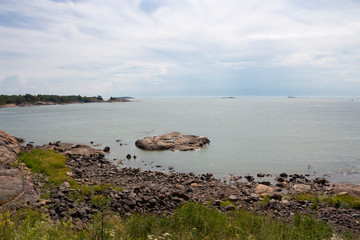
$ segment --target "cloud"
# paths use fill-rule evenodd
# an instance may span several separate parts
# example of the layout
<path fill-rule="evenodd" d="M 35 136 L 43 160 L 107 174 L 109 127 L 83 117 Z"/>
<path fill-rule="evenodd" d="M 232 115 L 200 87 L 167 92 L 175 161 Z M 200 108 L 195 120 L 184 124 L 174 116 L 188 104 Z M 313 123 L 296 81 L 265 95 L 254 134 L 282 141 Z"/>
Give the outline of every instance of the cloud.
<path fill-rule="evenodd" d="M 18 76 L 8 76 L 0 80 L 0 89 L 5 92 L 7 92 L 13 94 L 23 93 L 26 88 L 27 90 L 28 84 L 28 80 L 24 78 L 22 78 Z"/>
<path fill-rule="evenodd" d="M 100 2 L 95 0 L 61 1 L 40 0 L 34 1 L 5 0 L 0 3 L 0 76 L 21 76 L 28 81 L 28 85 L 45 92 L 69 92 L 69 80 L 73 83 L 72 92 L 95 95 L 100 91 L 105 95 L 113 95 L 117 88 L 120 95 L 155 95 L 162 94 L 151 87 L 154 82 L 167 88 L 166 94 L 175 95 L 184 95 L 191 86 L 203 84 L 203 79 L 223 78 L 225 82 L 209 80 L 207 88 L 220 89 L 223 83 L 230 89 L 238 89 L 240 84 L 251 85 L 249 78 L 257 76 L 252 89 L 261 89 L 262 82 L 265 89 L 258 92 L 279 93 L 278 88 L 287 96 L 286 90 L 281 85 L 288 85 L 287 81 L 297 81 L 291 85 L 298 85 L 302 82 L 307 82 L 306 88 L 316 93 L 316 82 L 328 77 L 328 72 L 332 72 L 332 83 L 354 90 L 354 85 L 344 85 L 344 82 L 360 83 L 360 74 L 358 69 L 360 58 L 360 28 L 359 1 L 337 0 L 325 3 L 321 1 L 312 2 L 276 0 L 264 1 L 246 1 L 230 0 L 225 3 L 213 0 L 186 0 L 182 1 L 168 0 L 105 0 Z M 286 79 L 285 76 L 301 72 L 302 79 Z M 206 88 L 200 88 L 192 94 L 206 95 Z M 270 78 L 275 83 L 273 87 L 267 83 Z M 266 72 L 271 75 L 260 75 L 259 72 Z M 329 93 L 334 91 L 329 85 Z M 278 80 L 282 73 L 282 82 Z M 192 79 L 191 84 L 185 79 Z M 92 86 L 103 86 L 101 89 Z M 1 93 L 8 91 L 2 88 Z M 90 83 L 84 88 L 84 83 Z M 245 93 L 239 90 L 239 94 Z"/>

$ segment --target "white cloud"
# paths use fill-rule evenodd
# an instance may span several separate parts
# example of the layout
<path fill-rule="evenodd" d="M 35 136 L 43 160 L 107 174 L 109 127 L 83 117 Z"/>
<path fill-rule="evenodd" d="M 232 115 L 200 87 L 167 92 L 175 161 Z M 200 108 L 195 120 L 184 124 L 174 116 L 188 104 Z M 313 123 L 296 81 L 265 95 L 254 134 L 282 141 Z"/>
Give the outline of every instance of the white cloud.
<path fill-rule="evenodd" d="M 313 70 L 306 75 L 320 77 L 328 69 L 340 73 L 334 81 L 343 82 L 344 76 L 355 81 L 360 78 L 358 69 L 360 45 L 360 3 L 348 0 L 344 1 L 336 0 L 331 3 L 314 3 L 310 6 L 301 2 L 281 0 L 263 1 L 245 1 L 231 0 L 224 2 L 213 0 L 186 0 L 182 1 L 168 0 L 155 1 L 147 0 L 112 0 L 98 1 L 92 0 L 55 2 L 48 0 L 24 1 L 7 0 L 0 3 L 0 17 L 4 20 L 0 24 L 0 76 L 24 76 L 35 87 L 45 83 L 56 85 L 58 89 L 66 89 L 66 84 L 60 87 L 59 79 L 71 79 L 74 84 L 74 91 L 86 92 L 81 85 L 86 81 L 92 82 L 86 91 L 97 95 L 97 89 L 105 94 L 116 84 L 123 84 L 123 90 L 133 94 L 146 91 L 141 86 L 171 76 L 173 84 L 180 89 L 184 75 L 198 73 L 209 74 L 208 67 L 221 66 L 219 71 L 234 70 L 248 70 L 254 67 L 276 68 L 280 67 L 295 68 L 306 65 L 311 66 Z M 104 88 L 90 87 L 100 85 Z M 55 90 L 49 87 L 49 91 Z"/>

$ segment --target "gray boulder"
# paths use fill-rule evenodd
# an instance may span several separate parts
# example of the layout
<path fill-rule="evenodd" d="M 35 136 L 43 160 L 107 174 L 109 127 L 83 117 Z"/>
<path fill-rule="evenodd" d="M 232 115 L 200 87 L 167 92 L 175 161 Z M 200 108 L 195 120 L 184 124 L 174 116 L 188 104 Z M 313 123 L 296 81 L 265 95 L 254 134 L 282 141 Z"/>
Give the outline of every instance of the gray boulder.
<path fill-rule="evenodd" d="M 207 137 L 191 135 L 184 135 L 179 132 L 172 132 L 167 134 L 151 137 L 146 137 L 142 139 L 136 141 L 135 144 L 138 148 L 145 150 L 161 150 L 182 151 L 186 151 L 197 150 L 209 144 L 210 140 Z"/>

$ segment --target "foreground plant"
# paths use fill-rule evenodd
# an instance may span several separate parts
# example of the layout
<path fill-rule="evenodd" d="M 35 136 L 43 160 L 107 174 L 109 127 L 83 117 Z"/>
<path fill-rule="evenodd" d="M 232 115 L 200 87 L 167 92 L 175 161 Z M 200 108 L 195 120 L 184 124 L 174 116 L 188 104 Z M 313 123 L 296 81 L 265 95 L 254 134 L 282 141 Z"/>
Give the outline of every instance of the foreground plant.
<path fill-rule="evenodd" d="M 264 240 L 278 240 L 317 239 L 321 240 L 340 239 L 358 239 L 359 235 L 349 234 L 338 235 L 329 225 L 310 216 L 304 216 L 296 215 L 291 223 L 269 217 L 244 210 L 239 210 L 226 214 L 216 209 L 207 207 L 202 204 L 194 203 L 187 203 L 174 211 L 172 215 L 155 216 L 150 214 L 144 215 L 138 214 L 125 218 L 111 211 L 104 211 L 94 216 L 94 220 L 82 229 L 77 229 L 76 225 L 70 220 L 56 223 L 37 210 L 31 209 L 24 209 L 11 216 L 7 213 L 0 214 L 0 239 L 8 240 L 19 239 L 142 239 L 241 239 Z M 98 196 L 94 203 L 100 207 L 106 209 L 109 200 Z"/>

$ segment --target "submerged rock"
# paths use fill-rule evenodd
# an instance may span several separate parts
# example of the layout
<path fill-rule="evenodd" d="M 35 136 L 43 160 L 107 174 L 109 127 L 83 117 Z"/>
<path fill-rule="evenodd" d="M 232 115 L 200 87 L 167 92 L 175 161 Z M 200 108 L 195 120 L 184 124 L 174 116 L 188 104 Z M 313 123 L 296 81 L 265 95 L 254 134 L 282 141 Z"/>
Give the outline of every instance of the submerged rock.
<path fill-rule="evenodd" d="M 146 137 L 142 139 L 135 142 L 135 145 L 139 148 L 145 150 L 159 150 L 186 151 L 197 150 L 201 148 L 210 143 L 210 141 L 207 137 L 191 135 L 184 135 L 179 132 L 173 132 L 168 134 L 151 137 Z"/>

